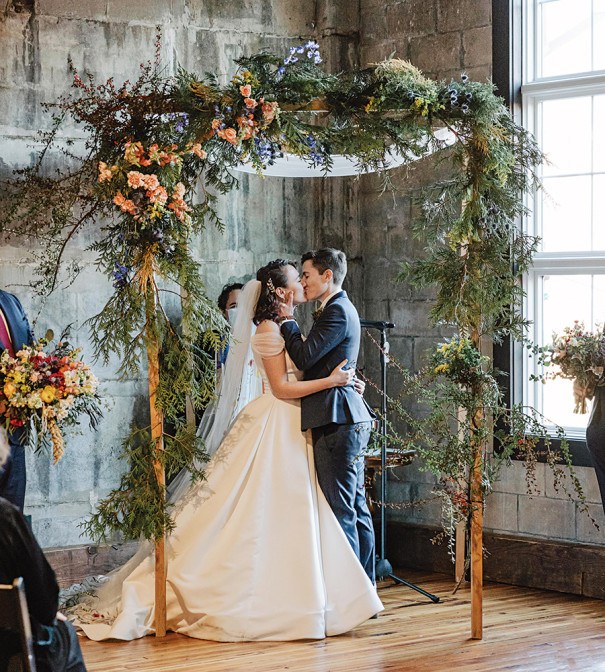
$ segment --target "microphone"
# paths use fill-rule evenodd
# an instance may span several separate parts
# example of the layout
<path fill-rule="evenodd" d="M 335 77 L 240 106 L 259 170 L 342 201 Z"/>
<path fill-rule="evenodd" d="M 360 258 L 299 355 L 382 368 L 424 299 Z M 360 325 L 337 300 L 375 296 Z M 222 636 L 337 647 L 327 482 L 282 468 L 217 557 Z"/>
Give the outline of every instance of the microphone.
<path fill-rule="evenodd" d="M 391 322 L 383 321 L 379 321 L 360 319 L 360 323 L 362 327 L 369 328 L 373 328 L 383 330 L 395 328 L 395 324 Z"/>

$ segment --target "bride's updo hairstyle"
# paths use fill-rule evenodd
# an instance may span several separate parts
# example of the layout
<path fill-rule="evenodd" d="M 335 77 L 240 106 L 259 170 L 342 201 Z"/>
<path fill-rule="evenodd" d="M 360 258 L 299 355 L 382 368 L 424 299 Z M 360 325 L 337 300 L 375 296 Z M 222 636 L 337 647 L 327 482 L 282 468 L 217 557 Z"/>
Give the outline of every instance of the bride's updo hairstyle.
<path fill-rule="evenodd" d="M 261 282 L 261 290 L 253 320 L 256 325 L 260 324 L 263 320 L 275 320 L 279 313 L 279 308 L 280 300 L 275 291 L 279 287 L 283 288 L 287 287 L 288 280 L 286 272 L 286 266 L 296 266 L 295 262 L 282 259 L 277 259 L 269 263 L 257 271 L 256 279 Z"/>

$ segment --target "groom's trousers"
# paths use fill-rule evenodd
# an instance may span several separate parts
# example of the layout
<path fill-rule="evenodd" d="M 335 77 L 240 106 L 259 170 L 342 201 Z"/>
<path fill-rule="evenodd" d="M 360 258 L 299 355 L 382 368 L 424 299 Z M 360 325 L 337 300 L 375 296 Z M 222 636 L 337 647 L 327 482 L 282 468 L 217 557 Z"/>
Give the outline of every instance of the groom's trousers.
<path fill-rule="evenodd" d="M 375 539 L 372 519 L 365 496 L 365 476 L 364 453 L 370 437 L 371 423 L 364 422 L 350 425 L 333 424 L 312 429 L 315 466 L 319 484 L 354 551 L 371 581 L 375 582 Z"/>

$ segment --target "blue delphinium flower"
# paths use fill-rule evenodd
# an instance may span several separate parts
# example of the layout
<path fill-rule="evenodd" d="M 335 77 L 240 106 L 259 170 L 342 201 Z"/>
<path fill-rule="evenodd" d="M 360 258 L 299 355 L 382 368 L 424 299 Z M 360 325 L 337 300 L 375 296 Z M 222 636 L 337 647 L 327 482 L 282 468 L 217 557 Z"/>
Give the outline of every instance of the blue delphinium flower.
<path fill-rule="evenodd" d="M 119 289 L 125 287 L 128 283 L 128 278 L 129 268 L 117 262 L 116 261 L 112 275 L 114 279 L 113 285 L 115 289 Z"/>
<path fill-rule="evenodd" d="M 270 165 L 274 165 L 275 159 L 279 156 L 283 156 L 280 145 L 271 141 L 263 134 L 259 134 L 254 140 L 256 154 L 262 162 L 263 167 Z"/>
<path fill-rule="evenodd" d="M 323 165 L 325 162 L 325 158 L 321 151 L 324 147 L 319 146 L 315 137 L 311 133 L 306 139 L 306 143 L 309 148 L 309 156 L 315 165 Z"/>
<path fill-rule="evenodd" d="M 183 133 L 185 128 L 189 125 L 189 118 L 187 113 L 182 113 L 179 119 L 175 125 L 175 129 L 177 133 Z"/>
<path fill-rule="evenodd" d="M 322 62 L 321 56 L 319 50 L 319 44 L 313 40 L 309 40 L 306 44 L 296 47 L 290 47 L 289 50 L 290 55 L 284 60 L 284 65 L 289 65 L 295 63 L 299 60 L 295 54 L 303 55 L 306 51 L 307 58 L 313 60 L 316 65 Z M 283 74 L 283 69 L 281 68 L 277 71 L 280 76 Z"/>

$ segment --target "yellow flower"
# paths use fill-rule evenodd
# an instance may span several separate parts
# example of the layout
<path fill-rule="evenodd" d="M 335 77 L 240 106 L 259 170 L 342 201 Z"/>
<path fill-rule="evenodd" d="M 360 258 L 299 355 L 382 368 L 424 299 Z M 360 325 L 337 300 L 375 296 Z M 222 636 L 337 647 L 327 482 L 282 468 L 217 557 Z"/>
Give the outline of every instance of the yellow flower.
<path fill-rule="evenodd" d="M 6 382 L 4 386 L 4 395 L 9 399 L 10 399 L 15 395 L 17 391 L 17 387 L 13 384 L 9 382 Z"/>
<path fill-rule="evenodd" d="M 47 385 L 40 394 L 42 401 L 46 403 L 50 403 L 56 399 L 56 391 L 53 386 Z"/>
<path fill-rule="evenodd" d="M 447 372 L 449 370 L 449 366 L 446 364 L 441 364 L 436 367 L 435 366 L 434 372 L 438 374 Z"/>

